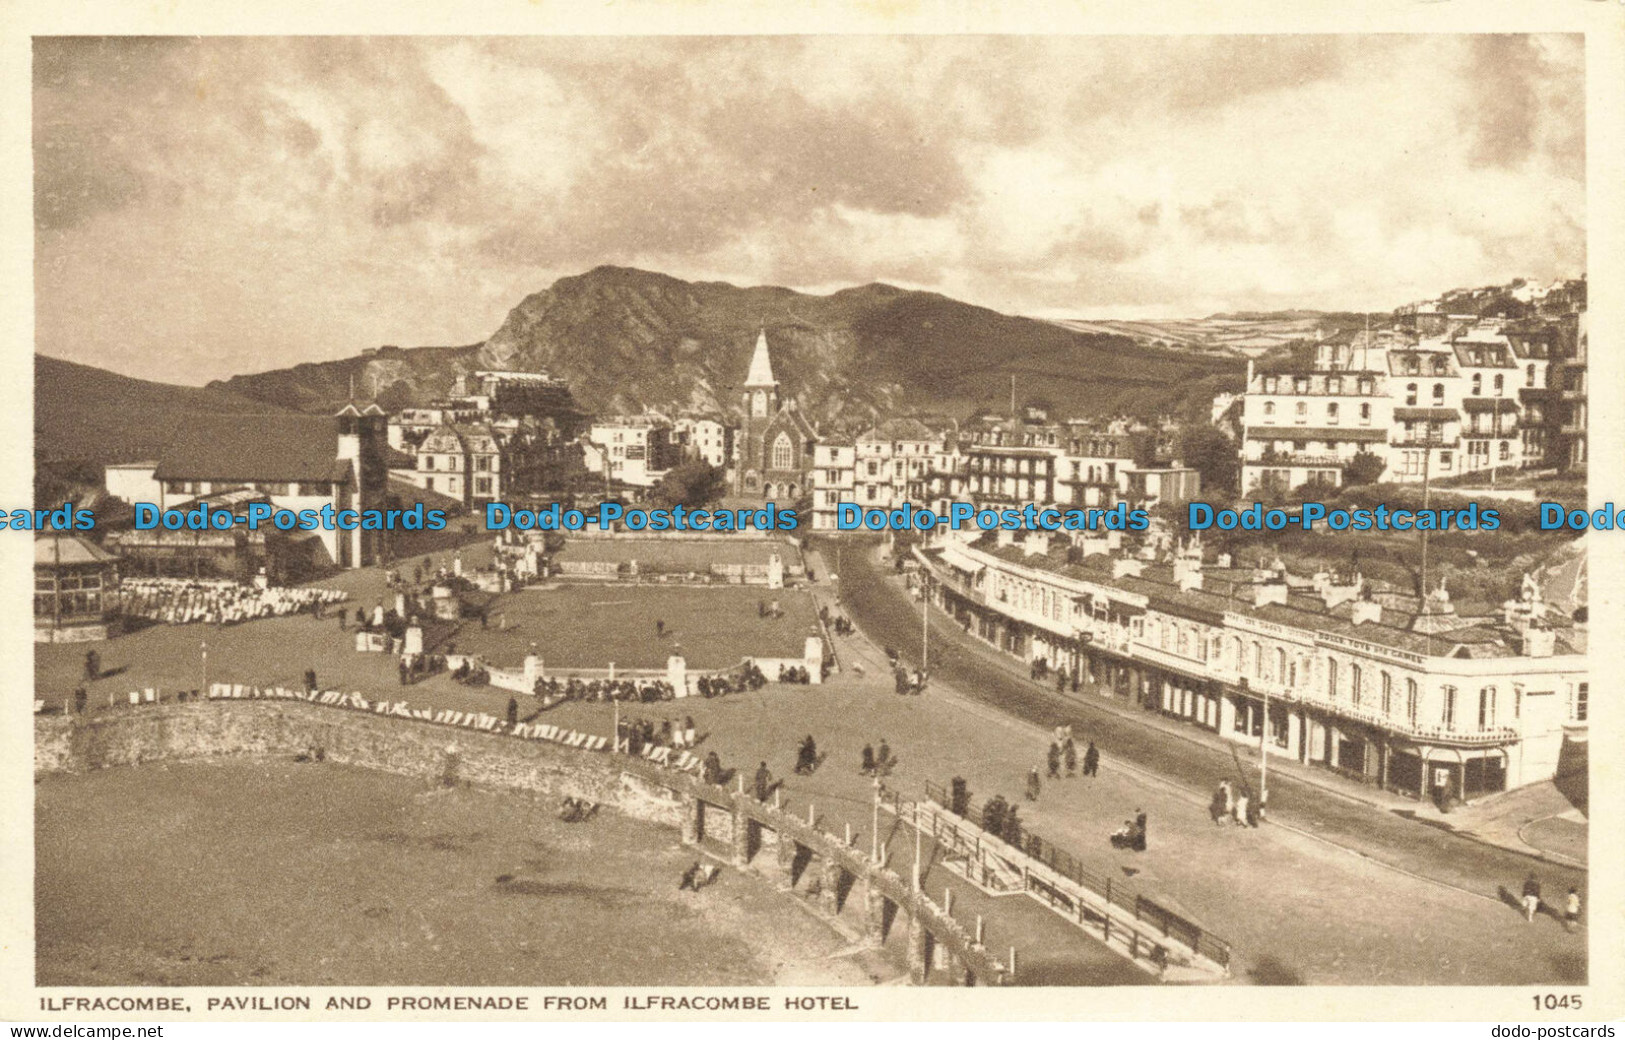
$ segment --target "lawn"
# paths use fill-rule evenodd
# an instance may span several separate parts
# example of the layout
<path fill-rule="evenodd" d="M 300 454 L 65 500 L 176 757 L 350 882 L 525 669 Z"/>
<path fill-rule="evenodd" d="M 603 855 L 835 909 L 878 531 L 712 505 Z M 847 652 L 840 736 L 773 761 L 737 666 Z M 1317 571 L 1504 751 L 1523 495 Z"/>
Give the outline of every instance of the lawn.
<path fill-rule="evenodd" d="M 447 986 L 656 985 L 862 985 L 875 980 L 857 961 L 829 957 L 844 941 L 769 885 L 729 870 L 701 893 L 678 893 L 677 880 L 694 857 L 671 832 L 607 812 L 582 825 L 559 823 L 549 801 L 470 789 L 431 789 L 416 781 L 342 766 L 266 758 L 151 764 L 45 779 L 37 787 L 36 844 L 37 980 L 40 985 L 443 985 Z"/>
<path fill-rule="evenodd" d="M 491 605 L 488 627 L 466 622 L 453 640 L 458 650 L 472 652 L 499 666 L 518 667 L 534 641 L 547 668 L 597 668 L 664 669 L 669 656 L 680 652 L 690 668 L 713 670 L 737 665 L 742 657 L 801 658 L 807 636 L 818 634 L 816 612 L 811 595 L 803 591 L 742 587 L 681 587 L 569 584 L 547 588 L 526 589 L 500 597 Z M 759 617 L 759 605 L 778 602 L 783 616 Z M 657 635 L 656 621 L 664 621 L 664 635 Z"/>
<path fill-rule="evenodd" d="M 791 544 L 775 539 L 759 539 L 733 537 L 706 541 L 661 539 L 618 539 L 612 540 L 570 539 L 554 559 L 560 563 L 611 562 L 621 564 L 636 560 L 641 571 L 672 573 L 707 573 L 712 564 L 766 566 L 771 555 L 778 553 L 787 570 L 800 560 L 799 551 Z"/>

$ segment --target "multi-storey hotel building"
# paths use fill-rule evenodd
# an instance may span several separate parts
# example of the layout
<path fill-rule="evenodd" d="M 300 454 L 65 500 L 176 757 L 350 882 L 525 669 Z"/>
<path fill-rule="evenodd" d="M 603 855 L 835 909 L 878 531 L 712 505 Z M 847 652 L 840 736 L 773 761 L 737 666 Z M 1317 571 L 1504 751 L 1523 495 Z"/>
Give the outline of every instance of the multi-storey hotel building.
<path fill-rule="evenodd" d="M 1532 583 L 1496 617 L 1460 618 L 1441 588 L 1420 604 L 1413 595 L 1374 591 L 1359 576 L 1297 579 L 1280 570 L 1204 565 L 1199 547 L 1187 547 L 1166 563 L 1125 556 L 1113 546 L 1117 534 L 1082 537 L 1075 544 L 1030 533 L 1024 543 L 1010 541 L 1001 544 L 943 544 L 915 551 L 928 598 L 969 632 L 1013 655 L 1079 676 L 1095 695 L 1124 699 L 1288 759 L 1323 767 L 1415 797 L 1470 798 L 1551 778 L 1583 751 L 1589 691 L 1584 627 L 1545 607 Z"/>

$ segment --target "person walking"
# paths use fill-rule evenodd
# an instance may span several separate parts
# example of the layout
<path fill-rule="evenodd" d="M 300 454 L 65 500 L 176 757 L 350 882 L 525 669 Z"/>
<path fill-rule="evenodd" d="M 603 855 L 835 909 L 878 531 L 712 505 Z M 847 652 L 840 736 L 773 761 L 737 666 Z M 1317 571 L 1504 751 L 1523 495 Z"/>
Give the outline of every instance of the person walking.
<path fill-rule="evenodd" d="M 1049 779 L 1060 779 L 1061 752 L 1058 744 L 1052 742 L 1049 747 L 1047 755 L 1047 774 Z"/>
<path fill-rule="evenodd" d="M 764 760 L 759 765 L 754 778 L 754 793 L 756 800 L 764 803 L 767 799 L 771 783 L 771 774 Z"/>
<path fill-rule="evenodd" d="M 657 638 L 662 638 L 665 630 L 665 624 L 663 619 L 656 619 L 655 624 Z"/>
<path fill-rule="evenodd" d="M 84 660 L 84 676 L 87 681 L 92 682 L 99 679 L 101 671 L 100 659 L 97 651 L 91 650 L 86 653 Z"/>
<path fill-rule="evenodd" d="M 1224 782 L 1221 782 L 1214 790 L 1209 806 L 1210 818 L 1215 825 L 1221 825 L 1227 817 L 1226 795 Z"/>
<path fill-rule="evenodd" d="M 1541 905 L 1541 885 L 1535 874 L 1531 871 L 1526 878 L 1522 887 L 1521 903 L 1528 923 L 1532 922 Z"/>
<path fill-rule="evenodd" d="M 1090 741 L 1086 750 L 1083 763 L 1083 772 L 1085 776 L 1092 777 L 1097 775 L 1100 761 L 1100 755 L 1093 741 Z"/>
<path fill-rule="evenodd" d="M 876 769 L 875 753 L 871 745 L 866 744 L 862 749 L 861 758 L 861 773 L 866 776 L 873 775 Z"/>
<path fill-rule="evenodd" d="M 1581 899 L 1576 888 L 1572 887 L 1568 891 L 1565 902 L 1564 923 L 1565 930 L 1572 933 L 1578 929 L 1581 909 Z"/>
<path fill-rule="evenodd" d="M 1148 841 L 1147 832 L 1148 821 L 1147 814 L 1142 810 L 1136 809 L 1133 849 L 1138 852 L 1146 851 Z"/>
<path fill-rule="evenodd" d="M 1077 772 L 1078 758 L 1075 744 L 1069 737 L 1063 745 L 1063 756 L 1066 773 L 1067 778 L 1074 778 Z"/>
<path fill-rule="evenodd" d="M 696 730 L 694 721 L 691 715 L 686 715 L 684 721 L 684 737 L 685 745 L 691 748 L 695 746 L 696 742 Z"/>
<path fill-rule="evenodd" d="M 1233 821 L 1238 826 L 1246 826 L 1250 799 L 1248 790 L 1244 788 L 1235 796 L 1233 811 Z"/>
<path fill-rule="evenodd" d="M 1026 798 L 1030 801 L 1036 801 L 1040 795 L 1041 789 L 1041 781 L 1038 769 L 1035 765 L 1030 771 L 1027 779 L 1026 790 Z"/>
<path fill-rule="evenodd" d="M 510 697 L 507 707 L 507 721 L 510 728 L 516 726 L 518 722 L 519 705 L 515 697 Z"/>

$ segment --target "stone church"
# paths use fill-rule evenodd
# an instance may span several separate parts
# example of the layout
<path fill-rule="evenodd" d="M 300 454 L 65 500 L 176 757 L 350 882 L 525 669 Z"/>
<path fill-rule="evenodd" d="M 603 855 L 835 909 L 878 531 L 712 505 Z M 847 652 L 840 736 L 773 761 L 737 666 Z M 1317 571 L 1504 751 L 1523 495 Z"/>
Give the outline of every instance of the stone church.
<path fill-rule="evenodd" d="M 811 474 L 817 433 L 792 400 L 781 401 L 780 386 L 773 373 L 765 329 L 759 335 L 742 392 L 743 417 L 739 431 L 735 491 L 739 495 L 766 499 L 788 504 L 811 493 Z"/>

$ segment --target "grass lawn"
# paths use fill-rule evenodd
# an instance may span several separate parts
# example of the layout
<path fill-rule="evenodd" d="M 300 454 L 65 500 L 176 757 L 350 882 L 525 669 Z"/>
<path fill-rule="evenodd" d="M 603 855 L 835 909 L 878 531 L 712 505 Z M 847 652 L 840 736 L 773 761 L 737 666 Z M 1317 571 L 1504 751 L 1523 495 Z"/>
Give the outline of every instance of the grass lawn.
<path fill-rule="evenodd" d="M 717 883 L 698 893 L 678 892 L 677 880 L 695 857 L 672 832 L 608 812 L 577 826 L 557 821 L 550 801 L 464 788 L 435 790 L 408 779 L 342 766 L 266 758 L 147 764 L 44 779 L 36 788 L 37 981 L 42 985 L 432 985 L 465 986 L 630 985 L 864 985 L 900 969 L 863 959 L 829 958 L 845 941 L 767 884 L 726 868 Z"/>
<path fill-rule="evenodd" d="M 570 585 L 524 590 L 499 597 L 490 608 L 488 629 L 466 622 L 454 640 L 459 651 L 468 651 L 501 666 L 518 667 L 533 641 L 548 668 L 605 668 L 611 661 L 619 668 L 663 669 L 669 656 L 680 650 L 690 668 L 717 669 L 736 665 L 742 657 L 801 657 L 807 636 L 817 634 L 816 610 L 811 595 L 803 591 L 742 587 L 669 587 L 612 585 Z M 783 617 L 758 617 L 758 604 L 778 601 Z M 665 621 L 665 636 L 656 636 L 656 620 Z M 505 616 L 507 630 L 498 627 Z"/>

